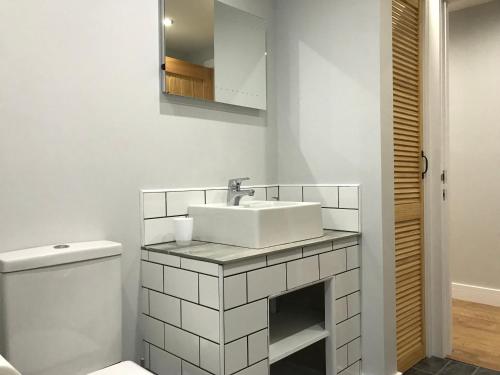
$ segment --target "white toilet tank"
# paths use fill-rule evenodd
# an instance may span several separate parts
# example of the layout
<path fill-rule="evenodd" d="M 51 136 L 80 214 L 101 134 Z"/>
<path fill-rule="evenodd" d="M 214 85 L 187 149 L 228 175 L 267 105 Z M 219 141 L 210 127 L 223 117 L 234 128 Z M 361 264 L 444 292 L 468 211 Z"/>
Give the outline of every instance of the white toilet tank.
<path fill-rule="evenodd" d="M 73 375 L 86 374 L 121 361 L 122 336 L 121 259 L 122 246 L 118 243 L 106 241 L 94 241 L 55 246 L 47 246 L 16 251 L 0 253 L 0 352 L 22 375 Z"/>

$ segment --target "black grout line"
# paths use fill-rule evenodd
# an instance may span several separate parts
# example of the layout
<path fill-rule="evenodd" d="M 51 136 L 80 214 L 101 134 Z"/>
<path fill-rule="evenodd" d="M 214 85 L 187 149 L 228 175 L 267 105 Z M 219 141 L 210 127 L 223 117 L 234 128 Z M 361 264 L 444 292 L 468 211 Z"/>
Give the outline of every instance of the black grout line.
<path fill-rule="evenodd" d="M 199 303 L 194 302 L 191 300 L 189 300 L 173 295 L 163 292 L 144 286 L 142 286 L 142 288 L 155 292 L 159 294 L 167 296 L 178 300 L 181 301 L 206 308 L 210 310 L 219 312 L 220 310 L 213 307 L 209 306 Z"/>
<path fill-rule="evenodd" d="M 153 344 L 146 340 L 143 340 L 150 345 L 150 349 L 152 346 L 173 356 L 181 360 L 181 365 L 182 367 L 182 362 L 184 362 L 196 367 L 197 368 L 201 369 L 206 372 L 212 375 L 216 375 L 215 374 L 199 366 L 169 351 L 154 344 Z"/>
<path fill-rule="evenodd" d="M 334 207 L 328 206 L 324 206 L 320 207 L 323 209 L 334 210 L 344 210 L 355 211 L 359 211 L 359 209 L 353 208 Z"/>
<path fill-rule="evenodd" d="M 174 328 L 193 335 L 197 337 L 201 337 L 205 340 L 217 345 L 221 345 L 221 343 L 219 343 L 199 334 L 185 329 L 186 328 L 179 327 L 171 323 L 169 323 L 153 316 L 146 314 L 142 314 L 152 319 Z M 220 337 L 219 340 L 220 342 Z"/>
<path fill-rule="evenodd" d="M 263 301 L 264 300 L 268 299 L 268 297 L 263 297 L 265 298 L 260 298 L 251 302 L 247 303 L 224 310 L 224 312 L 226 312 L 234 310 L 243 306 L 249 305 L 252 304 Z M 248 300 L 248 295 L 247 298 Z"/>
<path fill-rule="evenodd" d="M 201 275 L 216 278 L 218 278 L 218 276 L 214 276 L 214 275 L 201 272 L 195 271 L 189 269 L 183 268 L 180 265 L 179 267 L 156 262 L 149 260 L 142 259 L 141 261 L 145 261 L 143 262 L 159 265 L 165 267 L 174 268 L 172 269 L 180 270 Z M 167 255 L 171 255 L 169 254 L 164 254 Z M 170 256 L 174 256 L 176 255 L 172 255 Z M 152 251 L 155 252 L 157 251 Z"/>
<path fill-rule="evenodd" d="M 334 324 L 337 326 L 350 320 L 358 316 L 361 317 L 361 313 L 357 313 L 357 314 L 352 315 L 354 316 L 348 317 L 348 318 L 338 322 L 338 323 Z"/>
<path fill-rule="evenodd" d="M 266 329 L 268 329 L 268 327 L 264 327 L 266 328 L 260 328 L 259 330 L 248 333 L 243 336 L 233 340 L 224 343 L 221 345 L 228 345 L 240 340 L 246 336 L 250 336 L 260 332 Z"/>
<path fill-rule="evenodd" d="M 358 363 L 361 363 L 361 360 L 357 360 L 359 361 L 356 361 L 350 365 L 349 365 L 344 369 L 343 370 L 338 372 L 338 375 L 339 375 L 345 372 L 351 367 Z"/>
<path fill-rule="evenodd" d="M 245 368 L 240 370 L 239 370 L 236 372 L 230 375 L 235 375 L 239 374 L 244 371 L 248 369 L 250 367 Z M 253 366 L 254 366 L 261 363 L 261 362 L 268 361 L 268 358 L 265 359 L 260 361 L 259 361 L 252 365 Z"/>
<path fill-rule="evenodd" d="M 335 349 L 337 350 L 342 349 L 340 348 L 346 347 L 350 344 L 359 339 L 361 339 L 362 336 L 360 335 L 353 339 L 342 345 Z"/>
<path fill-rule="evenodd" d="M 336 298 L 336 301 L 341 299 L 344 298 L 351 296 L 357 293 L 360 293 L 361 291 L 361 289 L 358 290 L 345 295 L 338 298 Z"/>

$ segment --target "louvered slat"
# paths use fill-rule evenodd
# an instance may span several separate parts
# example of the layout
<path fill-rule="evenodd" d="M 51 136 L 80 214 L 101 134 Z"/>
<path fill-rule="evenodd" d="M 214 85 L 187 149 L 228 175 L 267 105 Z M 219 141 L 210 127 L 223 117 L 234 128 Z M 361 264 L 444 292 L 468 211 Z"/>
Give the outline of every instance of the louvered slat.
<path fill-rule="evenodd" d="M 424 326 L 423 263 L 422 234 L 423 223 L 422 210 L 423 196 L 421 178 L 421 114 L 420 73 L 419 28 L 420 10 L 412 0 L 393 0 L 393 17 L 392 22 L 393 30 L 394 138 L 395 211 L 396 215 L 395 231 L 396 265 L 396 305 L 398 370 L 404 372 L 425 356 L 425 346 Z"/>

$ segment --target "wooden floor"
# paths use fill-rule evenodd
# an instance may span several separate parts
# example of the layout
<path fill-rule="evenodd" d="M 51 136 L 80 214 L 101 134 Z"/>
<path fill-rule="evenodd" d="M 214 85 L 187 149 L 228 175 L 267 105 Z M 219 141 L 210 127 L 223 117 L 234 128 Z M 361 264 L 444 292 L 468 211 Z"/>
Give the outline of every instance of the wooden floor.
<path fill-rule="evenodd" d="M 453 300 L 452 315 L 453 313 L 453 351 L 450 358 L 463 362 L 495 370 L 500 371 L 500 307 L 496 307 L 458 300 Z"/>

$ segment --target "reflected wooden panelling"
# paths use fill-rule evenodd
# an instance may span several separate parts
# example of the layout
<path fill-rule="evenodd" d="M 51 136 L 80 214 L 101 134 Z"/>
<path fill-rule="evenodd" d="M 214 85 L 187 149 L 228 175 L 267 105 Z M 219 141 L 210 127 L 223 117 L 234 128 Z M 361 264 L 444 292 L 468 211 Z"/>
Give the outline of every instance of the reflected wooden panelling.
<path fill-rule="evenodd" d="M 169 57 L 165 57 L 165 86 L 168 94 L 189 97 L 206 100 L 214 100 L 214 88 L 213 81 L 214 73 L 213 69 Z"/>

